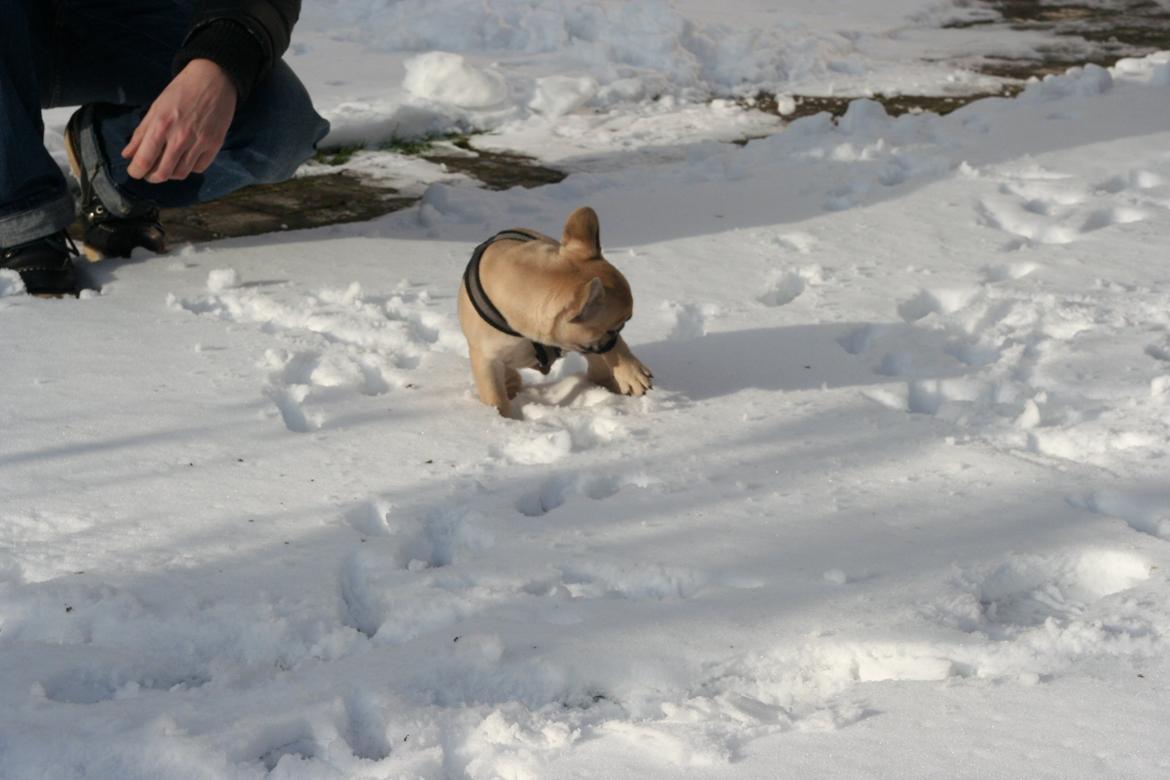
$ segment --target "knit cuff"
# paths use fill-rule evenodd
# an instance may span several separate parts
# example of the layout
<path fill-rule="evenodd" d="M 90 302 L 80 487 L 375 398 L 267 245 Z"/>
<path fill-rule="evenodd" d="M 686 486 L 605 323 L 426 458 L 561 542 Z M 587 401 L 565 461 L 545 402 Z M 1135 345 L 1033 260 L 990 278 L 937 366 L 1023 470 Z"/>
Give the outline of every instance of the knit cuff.
<path fill-rule="evenodd" d="M 237 92 L 237 108 L 244 104 L 262 74 L 264 63 L 263 49 L 246 27 L 234 21 L 220 19 L 194 30 L 176 56 L 173 69 L 176 74 L 194 59 L 208 59 L 220 66 L 233 82 Z"/>

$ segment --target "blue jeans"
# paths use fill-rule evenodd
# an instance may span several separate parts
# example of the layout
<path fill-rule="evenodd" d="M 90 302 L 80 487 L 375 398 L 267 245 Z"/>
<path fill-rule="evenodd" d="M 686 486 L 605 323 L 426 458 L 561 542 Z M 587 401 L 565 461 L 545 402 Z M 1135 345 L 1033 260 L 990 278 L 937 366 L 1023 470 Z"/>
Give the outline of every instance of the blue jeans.
<path fill-rule="evenodd" d="M 205 173 L 157 185 L 130 178 L 120 153 L 152 102 L 172 79 L 172 61 L 187 32 L 192 16 L 192 0 L 0 0 L 0 248 L 9 247 L 59 231 L 74 220 L 74 204 L 62 172 L 44 146 L 41 108 L 95 104 L 95 123 L 79 141 L 85 170 L 103 169 L 93 188 L 113 215 L 126 216 L 136 204 L 150 203 L 162 207 L 185 206 L 212 200 L 249 185 L 287 180 L 310 157 L 330 126 L 314 110 L 305 88 L 287 65 L 279 61 L 236 113 L 222 150 Z M 94 165 L 99 154 L 104 165 Z"/>

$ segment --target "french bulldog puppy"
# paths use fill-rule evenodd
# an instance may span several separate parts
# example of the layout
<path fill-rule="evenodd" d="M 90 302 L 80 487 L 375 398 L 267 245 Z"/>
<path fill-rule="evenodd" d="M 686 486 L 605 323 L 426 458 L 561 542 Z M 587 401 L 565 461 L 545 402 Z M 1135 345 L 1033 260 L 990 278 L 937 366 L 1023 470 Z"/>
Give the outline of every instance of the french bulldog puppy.
<path fill-rule="evenodd" d="M 602 256 L 597 213 L 583 206 L 568 216 L 561 242 L 527 228 L 505 231 L 480 244 L 469 263 L 459 293 L 458 308 L 460 322 L 469 346 L 471 367 L 480 399 L 506 417 L 511 417 L 511 403 L 522 387 L 519 368 L 535 368 L 546 374 L 563 351 L 577 351 L 587 358 L 589 379 L 615 393 L 642 396 L 652 387 L 652 373 L 631 352 L 619 333 L 633 314 L 633 298 L 626 278 Z"/>

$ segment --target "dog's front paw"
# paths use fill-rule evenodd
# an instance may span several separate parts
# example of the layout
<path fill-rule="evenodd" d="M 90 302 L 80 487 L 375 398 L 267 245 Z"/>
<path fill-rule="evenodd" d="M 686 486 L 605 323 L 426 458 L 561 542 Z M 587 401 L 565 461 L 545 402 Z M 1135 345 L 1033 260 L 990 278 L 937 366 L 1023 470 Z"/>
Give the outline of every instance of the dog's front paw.
<path fill-rule="evenodd" d="M 511 400 L 515 399 L 523 387 L 522 379 L 519 373 L 514 369 L 509 368 L 506 372 L 505 379 L 505 387 L 507 398 Z"/>
<path fill-rule="evenodd" d="M 641 396 L 651 389 L 653 376 L 650 370 L 633 356 L 613 368 L 614 391 L 624 395 Z"/>

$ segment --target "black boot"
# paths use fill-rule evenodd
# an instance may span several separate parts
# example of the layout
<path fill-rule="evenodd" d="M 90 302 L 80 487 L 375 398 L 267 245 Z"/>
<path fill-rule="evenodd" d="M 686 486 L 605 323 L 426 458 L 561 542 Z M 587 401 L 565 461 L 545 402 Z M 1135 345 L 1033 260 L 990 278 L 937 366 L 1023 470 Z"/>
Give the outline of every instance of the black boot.
<path fill-rule="evenodd" d="M 65 232 L 61 231 L 42 238 L 0 251 L 0 268 L 16 271 L 21 277 L 28 294 L 42 296 L 75 296 L 80 292 L 73 261 L 78 254 L 77 248 Z"/>
<path fill-rule="evenodd" d="M 127 216 L 112 215 L 93 189 L 90 174 L 82 163 L 80 133 L 92 127 L 94 107 L 86 106 L 74 113 L 65 129 L 65 144 L 72 172 L 79 182 L 81 194 L 79 216 L 85 253 L 93 259 L 108 257 L 130 257 L 133 248 L 142 247 L 157 253 L 163 253 L 167 251 L 165 231 L 159 219 L 158 209 L 148 204 L 137 205 Z"/>

